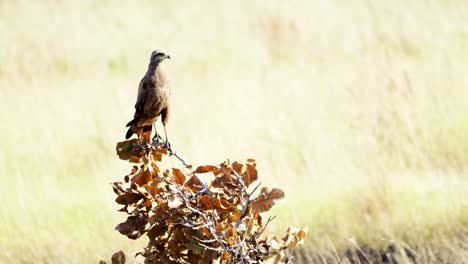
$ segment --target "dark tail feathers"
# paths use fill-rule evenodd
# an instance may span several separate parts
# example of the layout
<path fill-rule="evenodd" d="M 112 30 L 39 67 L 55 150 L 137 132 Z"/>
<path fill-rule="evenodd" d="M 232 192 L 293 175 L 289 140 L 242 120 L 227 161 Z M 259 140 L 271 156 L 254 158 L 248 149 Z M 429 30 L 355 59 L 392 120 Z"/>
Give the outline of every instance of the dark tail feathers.
<path fill-rule="evenodd" d="M 134 134 L 133 130 L 132 130 L 134 122 L 134 120 L 131 120 L 131 121 L 127 123 L 126 127 L 130 127 L 126 133 L 125 138 L 128 139 Z"/>

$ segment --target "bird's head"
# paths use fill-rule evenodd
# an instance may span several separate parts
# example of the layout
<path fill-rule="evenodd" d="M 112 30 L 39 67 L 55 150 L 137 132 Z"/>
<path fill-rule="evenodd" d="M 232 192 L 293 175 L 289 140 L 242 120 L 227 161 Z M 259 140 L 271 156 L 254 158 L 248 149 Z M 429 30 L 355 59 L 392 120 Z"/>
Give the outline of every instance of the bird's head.
<path fill-rule="evenodd" d="M 166 59 L 170 59 L 170 56 L 161 51 L 157 50 L 156 50 L 152 52 L 150 60 L 150 63 L 154 65 L 158 65 L 163 61 Z"/>

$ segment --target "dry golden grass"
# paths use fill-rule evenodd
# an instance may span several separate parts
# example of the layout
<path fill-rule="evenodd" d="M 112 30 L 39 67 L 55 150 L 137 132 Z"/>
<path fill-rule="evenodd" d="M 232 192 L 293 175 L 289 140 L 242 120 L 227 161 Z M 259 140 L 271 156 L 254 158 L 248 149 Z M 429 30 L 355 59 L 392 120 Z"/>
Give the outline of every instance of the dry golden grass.
<path fill-rule="evenodd" d="M 353 247 L 353 243 L 383 247 L 391 242 L 416 248 L 425 263 L 441 262 L 454 263 L 468 262 L 467 244 L 468 212 L 468 83 L 467 76 L 468 46 L 467 1 L 395 0 L 397 1 L 248 1 L 183 3 L 172 1 L 0 1 L 0 124 L 0 263 L 95 263 L 121 248 L 132 256 L 141 246 L 127 240 L 112 229 L 123 217 L 115 212 L 114 196 L 108 183 L 124 175 L 129 165 L 116 158 L 113 145 L 124 137 L 126 123 L 133 113 L 137 85 L 145 70 L 151 51 L 157 48 L 167 51 L 173 58 L 168 66 L 173 78 L 173 114 L 168 129 L 174 147 L 194 164 L 216 163 L 226 159 L 256 158 L 268 185 L 280 186 L 286 190 L 287 201 L 276 209 L 277 219 L 272 227 L 278 230 L 289 224 L 309 226 L 310 238 L 304 247 L 315 255 Z"/>

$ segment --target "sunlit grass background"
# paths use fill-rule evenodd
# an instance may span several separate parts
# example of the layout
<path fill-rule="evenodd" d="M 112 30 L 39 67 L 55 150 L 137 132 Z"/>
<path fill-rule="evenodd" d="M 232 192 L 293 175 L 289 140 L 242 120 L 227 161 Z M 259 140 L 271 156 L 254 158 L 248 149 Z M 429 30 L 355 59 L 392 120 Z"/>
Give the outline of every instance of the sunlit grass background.
<path fill-rule="evenodd" d="M 122 248 L 132 257 L 145 243 L 130 241 L 113 229 L 125 217 L 118 214 L 110 182 L 119 179 L 129 171 L 129 165 L 115 157 L 115 142 L 123 139 L 126 123 L 133 114 L 137 86 L 146 69 L 151 50 L 162 49 L 173 57 L 167 66 L 172 78 L 173 111 L 168 129 L 174 148 L 193 164 L 219 163 L 227 158 L 231 160 L 258 159 L 263 184 L 283 187 L 288 199 L 274 211 L 277 216 L 271 231 L 283 232 L 288 225 L 308 226 L 310 235 L 304 247 L 310 256 L 327 255 L 357 246 L 385 247 L 392 243 L 411 247 L 425 263 L 468 263 L 468 2 L 427 0 L 363 1 L 200 1 L 196 3 L 180 1 L 0 1 L 0 263 L 96 263 Z"/>

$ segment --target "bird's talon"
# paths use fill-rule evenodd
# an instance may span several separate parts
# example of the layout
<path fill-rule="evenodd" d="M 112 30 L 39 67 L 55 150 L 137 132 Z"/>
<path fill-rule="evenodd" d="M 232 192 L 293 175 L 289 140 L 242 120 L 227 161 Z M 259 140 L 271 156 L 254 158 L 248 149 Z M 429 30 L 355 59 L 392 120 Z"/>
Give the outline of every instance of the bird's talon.
<path fill-rule="evenodd" d="M 165 145 L 167 149 L 171 154 L 172 152 L 172 148 L 170 143 L 168 142 L 166 142 Z"/>

